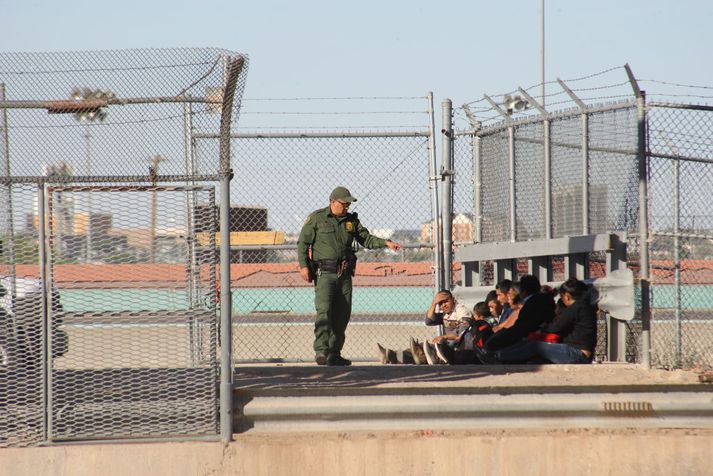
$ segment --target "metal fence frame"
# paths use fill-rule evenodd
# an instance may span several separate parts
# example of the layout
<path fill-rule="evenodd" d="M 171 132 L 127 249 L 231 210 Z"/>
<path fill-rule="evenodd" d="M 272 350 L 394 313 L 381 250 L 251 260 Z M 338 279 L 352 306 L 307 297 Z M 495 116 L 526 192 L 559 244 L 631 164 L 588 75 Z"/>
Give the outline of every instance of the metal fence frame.
<path fill-rule="evenodd" d="M 347 140 L 354 143 L 357 149 L 360 142 L 366 143 L 371 139 L 385 141 L 414 138 L 425 139 L 424 157 L 428 160 L 428 175 L 424 174 L 423 181 L 430 193 L 431 205 L 430 227 L 433 231 L 429 243 L 424 243 L 402 246 L 402 250 L 433 249 L 433 259 L 431 267 L 434 278 L 433 286 L 442 287 L 443 279 L 442 246 L 440 242 L 443 226 L 440 219 L 434 219 L 442 216 L 439 201 L 439 183 L 441 176 L 437 171 L 437 161 L 434 138 L 433 96 L 431 92 L 426 97 L 428 108 L 429 125 L 427 130 L 412 129 L 381 131 L 374 130 L 337 132 L 324 130 L 245 132 L 234 132 L 230 136 L 236 150 L 241 150 L 236 144 L 253 141 L 258 149 L 268 150 L 272 141 L 292 141 L 296 144 L 302 144 L 309 150 L 317 151 L 330 149 L 334 145 L 331 141 Z M 286 362 L 311 360 L 312 356 L 303 355 L 299 357 L 270 354 L 268 350 L 264 351 L 257 349 L 246 357 L 233 356 L 233 361 L 238 364 L 242 362 Z M 243 254 L 267 252 L 286 253 L 296 252 L 297 244 L 286 243 L 277 245 L 231 245 L 232 252 Z M 250 167 L 241 162 L 241 155 L 239 151 L 233 159 L 237 180 L 256 180 L 250 176 Z M 218 138 L 217 134 L 205 133 L 197 133 L 192 136 L 192 140 L 210 143 Z M 352 359 L 359 361 L 372 359 L 373 349 L 368 354 L 350 355 Z M 283 151 L 284 163 L 291 164 L 296 160 L 290 157 L 290 147 Z M 351 178 L 347 175 L 344 179 L 344 185 L 349 185 Z M 294 327 L 291 322 L 285 322 L 282 326 L 286 328 Z M 305 349 L 309 348 L 309 342 L 303 339 Z M 233 348 L 239 347 L 239 343 L 233 341 Z M 365 216 L 365 223 L 369 226 L 369 217 Z M 303 186 L 308 184 L 293 184 L 287 186 Z M 279 190 L 280 185 L 270 184 Z"/>
<path fill-rule="evenodd" d="M 173 96 L 119 97 L 113 94 L 96 95 L 88 90 L 83 97 L 78 93 L 70 100 L 54 98 L 7 100 L 6 81 L 0 79 L 0 130 L 0 150 L 5 158 L 0 169 L 4 171 L 0 178 L 0 185 L 6 187 L 9 198 L 10 219 L 3 227 L 8 233 L 7 251 L 13 284 L 15 280 L 15 252 L 12 193 L 13 185 L 37 184 L 39 196 L 38 203 L 42 204 L 45 186 L 52 185 L 119 183 L 124 184 L 167 184 L 178 182 L 190 185 L 205 182 L 218 184 L 220 193 L 220 232 L 223 239 L 220 249 L 220 371 L 218 375 L 219 399 L 217 403 L 219 424 L 218 433 L 223 442 L 232 439 L 232 408 L 231 317 L 230 270 L 229 262 L 230 184 L 232 177 L 230 162 L 230 134 L 239 109 L 247 71 L 247 56 L 222 50 L 187 50 L 141 50 L 114 52 L 103 52 L 108 59 L 113 53 L 126 60 L 130 58 L 139 59 L 145 54 L 149 62 L 178 52 L 187 56 L 195 52 L 198 57 L 214 57 L 202 76 L 193 78 L 193 84 L 184 84 L 181 92 Z M 187 168 L 186 173 L 158 174 L 157 169 L 152 177 L 126 174 L 98 175 L 89 173 L 79 176 L 45 176 L 36 171 L 19 175 L 10 165 L 8 110 L 45 110 L 51 114 L 96 114 L 115 107 L 163 104 L 184 104 L 184 141 Z M 218 136 L 219 144 L 217 157 L 212 158 L 213 168 L 207 173 L 188 168 L 192 160 L 191 123 L 191 106 L 196 104 L 219 109 L 220 121 Z M 186 93 L 215 71 L 223 71 L 223 82 L 218 96 L 206 92 L 206 96 L 197 96 Z M 39 269 L 43 283 L 42 312 L 44 323 L 50 322 L 52 315 L 50 308 L 49 279 L 44 265 Z M 85 62 L 95 53 L 86 52 L 73 56 L 61 53 L 57 57 L 79 62 L 78 69 L 71 71 L 79 75 L 86 71 L 89 77 L 96 70 L 90 69 L 95 65 Z M 47 232 L 43 206 L 39 206 L 40 260 L 46 262 L 47 252 L 46 248 Z M 45 418 L 43 434 L 38 442 L 51 443 L 49 424 Z M 51 407 L 51 396 L 46 387 L 48 378 L 42 377 L 44 402 Z M 42 374 L 46 375 L 49 370 L 46 346 L 42 356 Z M 11 54 L 3 60 L 3 67 L 25 58 Z M 169 66 L 155 64 L 145 68 L 146 71 L 160 70 Z M 51 340 L 46 324 L 42 331 L 47 343 Z M 41 55 L 37 62 L 54 60 L 51 55 Z M 141 437 L 141 429 L 137 431 L 123 437 Z M 9 71 L 2 73 L 11 76 L 19 73 L 10 66 Z"/>
<path fill-rule="evenodd" d="M 504 143 L 505 155 L 498 149 L 503 170 L 499 176 L 506 181 L 507 198 L 503 204 L 507 209 L 506 233 L 496 241 L 516 242 L 528 239 L 518 235 L 519 214 L 517 196 L 522 187 L 532 185 L 521 183 L 516 171 L 517 164 L 516 151 L 517 144 L 526 143 L 536 144 L 541 155 L 544 179 L 542 193 L 544 232 L 540 238 L 553 238 L 552 169 L 552 147 L 570 147 L 579 154 L 581 170 L 581 229 L 573 232 L 583 235 L 591 233 L 592 210 L 590 155 L 597 153 L 629 156 L 635 159 L 636 205 L 627 204 L 630 228 L 621 230 L 629 234 L 629 265 L 635 272 L 638 285 L 638 318 L 631 322 L 611 321 L 605 326 L 609 334 L 619 335 L 620 357 L 642 363 L 646 368 L 652 365 L 679 366 L 689 357 L 682 355 L 681 330 L 681 239 L 712 239 L 709 234 L 681 232 L 679 215 L 684 204 L 680 198 L 680 186 L 674 173 L 673 231 L 663 232 L 651 224 L 650 215 L 655 212 L 650 199 L 652 192 L 651 161 L 657 158 L 674 161 L 676 171 L 682 161 L 710 165 L 713 161 L 702 154 L 686 154 L 673 151 L 663 152 L 652 148 L 649 137 L 650 113 L 664 108 L 712 113 L 713 107 L 648 101 L 627 65 L 626 69 L 633 92 L 632 100 L 608 104 L 586 105 L 562 80 L 557 82 L 576 105 L 576 109 L 550 113 L 520 87 L 519 92 L 538 113 L 516 120 L 493 99 L 484 97 L 503 119 L 483 127 L 465 107 L 472 129 L 454 133 L 457 153 L 471 163 L 470 182 L 463 177 L 463 167 L 457 170 L 455 176 L 473 186 L 466 187 L 471 197 L 473 209 L 474 244 L 493 241 L 492 237 L 484 236 L 484 179 L 483 159 L 493 152 L 492 148 L 485 150 L 484 140 L 497 136 Z M 675 356 L 672 361 L 663 362 L 651 344 L 658 336 L 652 336 L 652 313 L 659 311 L 651 301 L 657 286 L 652 282 L 650 242 L 657 237 L 672 237 L 676 305 L 674 335 Z M 609 146 L 591 143 L 591 120 L 598 115 L 627 110 L 632 113 L 631 127 L 619 130 L 617 124 L 612 125 L 614 134 L 628 134 L 631 146 Z M 556 141 L 552 135 L 553 122 L 578 118 L 580 122 L 579 143 L 568 144 Z M 523 127 L 532 127 L 539 124 L 541 137 L 518 137 L 516 131 Z M 444 145 L 443 165 L 452 163 Z M 451 116 L 448 106 L 444 105 L 444 122 Z M 445 249 L 444 261 L 448 263 L 450 247 Z M 583 262 L 579 268 L 589 270 L 589 262 Z M 444 125 L 444 137 L 448 136 L 449 127 Z M 552 267 L 545 279 L 552 280 Z M 522 182 L 531 182 L 531 177 L 523 177 Z M 517 274 L 517 269 L 513 263 L 512 272 Z M 577 277 L 588 277 L 588 271 Z M 481 280 L 485 275 L 481 272 L 477 275 Z M 456 247 L 469 244 L 461 241 Z M 670 133 L 676 137 L 676 129 Z"/>

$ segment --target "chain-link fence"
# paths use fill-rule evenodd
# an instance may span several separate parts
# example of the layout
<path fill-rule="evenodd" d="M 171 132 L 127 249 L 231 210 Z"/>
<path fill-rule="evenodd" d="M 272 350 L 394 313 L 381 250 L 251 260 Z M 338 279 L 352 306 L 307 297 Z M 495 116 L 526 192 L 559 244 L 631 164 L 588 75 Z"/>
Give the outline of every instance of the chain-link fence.
<path fill-rule="evenodd" d="M 713 186 L 713 109 L 701 106 L 653 103 L 648 113 L 650 222 L 651 226 L 652 308 L 652 329 L 653 363 L 668 367 L 713 366 L 713 294 L 710 286 L 713 282 L 713 216 L 710 212 L 709 196 Z"/>
<path fill-rule="evenodd" d="M 0 238 L 0 428 L 0 447 L 68 440 L 215 435 L 224 428 L 223 395 L 219 395 L 217 268 L 216 232 L 218 228 L 216 184 L 229 176 L 228 149 L 224 146 L 213 155 L 195 156 L 192 136 L 198 133 L 220 133 L 226 139 L 237 116 L 247 70 L 245 56 L 215 49 L 168 49 L 63 53 L 16 53 L 0 55 Z"/>
<path fill-rule="evenodd" d="M 307 217 L 315 210 L 328 206 L 331 189 L 344 184 L 359 199 L 350 209 L 374 235 L 402 243 L 401 252 L 359 249 L 351 318 L 343 353 L 351 359 L 372 361 L 377 358 L 376 343 L 395 348 L 407 347 L 410 336 L 422 339 L 433 335 L 433 329 L 423 327 L 423 314 L 430 304 L 434 287 L 431 199 L 429 192 L 430 132 L 426 130 L 400 131 L 325 132 L 312 130 L 295 133 L 277 131 L 233 134 L 233 165 L 235 176 L 231 197 L 234 216 L 231 244 L 233 311 L 236 323 L 233 347 L 235 361 L 314 361 L 314 287 L 301 279 L 297 259 L 297 239 Z M 206 137 L 197 150 L 208 150 L 216 145 L 214 138 Z"/>
<path fill-rule="evenodd" d="M 708 330 L 712 323 L 713 298 L 705 289 L 713 275 L 711 246 L 713 219 L 704 202 L 711 187 L 712 107 L 640 101 L 635 98 L 587 105 L 561 81 L 562 90 L 570 95 L 572 108 L 540 115 L 529 112 L 517 118 L 522 100 L 535 110 L 538 102 L 519 89 L 524 98 L 506 95 L 501 104 L 487 98 L 492 105 L 480 110 L 481 123 L 466 104 L 463 108 L 471 127 L 456 134 L 453 146 L 456 172 L 453 212 L 468 219 L 463 222 L 472 229 L 471 237 L 456 244 L 519 241 L 620 231 L 627 232 L 628 263 L 638 280 L 642 260 L 639 217 L 640 204 L 639 151 L 645 146 L 648 229 L 645 244 L 649 245 L 651 324 L 650 349 L 640 316 L 626 324 L 626 360 L 642 361 L 650 351 L 650 364 L 670 367 L 711 365 L 710 352 L 713 340 Z M 606 257 L 601 252 L 588 255 L 585 277 L 601 277 L 606 270 Z M 597 356 L 606 357 L 606 333 L 612 330 L 601 320 Z M 558 281 L 568 277 L 560 258 L 554 257 L 551 279 Z M 491 262 L 481 263 L 480 278 L 483 284 L 494 284 Z M 643 117 L 646 139 L 642 147 L 639 118 Z M 637 317 L 642 308 L 641 292 L 637 293 Z M 517 274 L 527 273 L 526 263 L 519 263 Z M 630 77 L 637 93 L 639 85 Z"/>

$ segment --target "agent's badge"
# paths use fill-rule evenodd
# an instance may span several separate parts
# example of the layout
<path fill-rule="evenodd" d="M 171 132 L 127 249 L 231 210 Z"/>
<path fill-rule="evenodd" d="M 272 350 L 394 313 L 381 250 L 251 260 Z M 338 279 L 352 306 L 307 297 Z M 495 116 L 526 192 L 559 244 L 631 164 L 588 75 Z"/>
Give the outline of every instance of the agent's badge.
<path fill-rule="evenodd" d="M 345 224 L 346 230 L 351 233 L 352 231 L 353 233 L 354 226 L 353 222 L 347 221 Z"/>

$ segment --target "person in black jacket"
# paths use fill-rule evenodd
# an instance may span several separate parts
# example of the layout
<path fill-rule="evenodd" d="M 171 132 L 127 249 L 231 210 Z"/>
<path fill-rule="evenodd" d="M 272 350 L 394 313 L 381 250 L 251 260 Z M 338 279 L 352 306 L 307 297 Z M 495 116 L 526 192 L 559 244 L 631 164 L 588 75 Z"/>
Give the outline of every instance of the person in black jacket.
<path fill-rule="evenodd" d="M 541 286 L 540 282 L 535 276 L 525 275 L 519 281 L 519 294 L 522 299 L 523 303 L 516 320 L 512 326 L 497 330 L 493 336 L 485 343 L 484 352 L 488 353 L 496 351 L 517 343 L 526 338 L 529 333 L 538 330 L 542 325 L 550 322 L 554 317 L 555 303 L 550 293 L 540 293 Z"/>
<path fill-rule="evenodd" d="M 545 326 L 541 332 L 534 332 L 528 335 L 528 340 L 498 350 L 491 355 L 494 359 L 502 363 L 524 363 L 532 359 L 542 359 L 551 363 L 560 364 L 578 364 L 591 362 L 595 350 L 597 335 L 596 330 L 597 313 L 595 306 L 591 304 L 587 284 L 574 278 L 570 278 L 559 287 L 560 299 L 566 307 L 564 311 L 551 322 Z"/>

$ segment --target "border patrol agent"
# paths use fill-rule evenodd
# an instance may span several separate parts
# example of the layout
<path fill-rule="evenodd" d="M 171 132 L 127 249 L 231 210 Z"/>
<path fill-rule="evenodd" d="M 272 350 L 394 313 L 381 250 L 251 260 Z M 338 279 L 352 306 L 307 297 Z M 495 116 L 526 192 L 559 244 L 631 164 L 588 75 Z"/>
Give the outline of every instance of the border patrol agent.
<path fill-rule="evenodd" d="M 298 257 L 301 276 L 306 282 L 314 282 L 316 317 L 314 335 L 315 362 L 320 365 L 341 366 L 351 365 L 351 361 L 342 357 L 341 352 L 345 339 L 345 331 L 351 315 L 352 287 L 352 278 L 355 272 L 356 262 L 353 245 L 354 241 L 368 249 L 387 248 L 395 251 L 401 248 L 400 244 L 374 236 L 360 222 L 356 213 L 348 213 L 349 206 L 357 201 L 346 188 L 341 186 L 334 189 L 330 195 L 329 206 L 315 211 L 306 219 L 298 241 Z"/>

